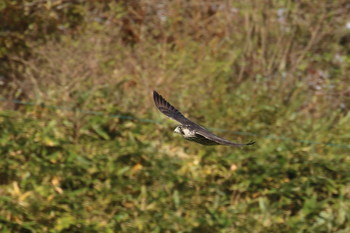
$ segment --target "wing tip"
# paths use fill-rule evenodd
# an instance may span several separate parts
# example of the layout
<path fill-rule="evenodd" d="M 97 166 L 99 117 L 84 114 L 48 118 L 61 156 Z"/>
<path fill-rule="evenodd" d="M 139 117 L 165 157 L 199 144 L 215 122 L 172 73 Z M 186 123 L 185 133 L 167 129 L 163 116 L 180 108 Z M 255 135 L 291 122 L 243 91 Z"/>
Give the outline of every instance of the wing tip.
<path fill-rule="evenodd" d="M 255 141 L 252 141 L 246 144 L 247 145 L 252 145 L 256 143 Z"/>
<path fill-rule="evenodd" d="M 153 90 L 153 99 L 156 106 L 160 111 L 164 113 L 161 109 L 161 108 L 166 107 L 172 107 L 157 91 Z"/>
<path fill-rule="evenodd" d="M 160 95 L 159 94 L 157 91 L 153 90 L 153 96 L 154 98 Z"/>
<path fill-rule="evenodd" d="M 153 97 L 154 101 L 156 104 L 157 106 L 163 98 L 162 97 L 157 91 L 153 90 Z"/>

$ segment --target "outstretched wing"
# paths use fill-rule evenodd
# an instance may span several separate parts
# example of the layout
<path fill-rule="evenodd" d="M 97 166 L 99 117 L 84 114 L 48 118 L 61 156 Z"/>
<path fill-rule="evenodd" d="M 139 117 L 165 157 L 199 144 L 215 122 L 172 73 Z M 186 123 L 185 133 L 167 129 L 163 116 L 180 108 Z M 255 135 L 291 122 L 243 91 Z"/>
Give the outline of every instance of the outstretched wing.
<path fill-rule="evenodd" d="M 155 91 L 153 91 L 153 98 L 156 106 L 162 113 L 171 118 L 181 123 L 182 124 L 192 124 L 194 123 L 182 115 L 184 114 L 179 111 L 163 98 L 160 94 Z"/>
<path fill-rule="evenodd" d="M 202 128 L 198 128 L 197 130 L 196 128 L 196 134 L 198 137 L 202 137 L 208 140 L 213 142 L 213 144 L 217 143 L 218 144 L 232 146 L 241 146 L 252 145 L 256 142 L 251 142 L 243 144 L 235 143 L 225 139 L 219 137 L 207 130 Z"/>

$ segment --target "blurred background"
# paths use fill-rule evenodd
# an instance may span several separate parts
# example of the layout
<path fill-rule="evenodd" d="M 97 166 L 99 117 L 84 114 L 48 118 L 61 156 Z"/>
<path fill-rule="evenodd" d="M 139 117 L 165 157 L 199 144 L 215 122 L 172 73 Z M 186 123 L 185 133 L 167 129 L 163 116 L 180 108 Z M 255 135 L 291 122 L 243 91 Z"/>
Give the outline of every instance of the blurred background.
<path fill-rule="evenodd" d="M 296 0 L 226 0 L 222 1 L 168 0 L 69 1 L 65 0 L 2 0 L 0 7 L 0 232 L 324 232 L 350 233 L 350 3 L 346 0 L 322 1 Z M 254 146 L 241 148 L 207 147 L 184 140 L 172 132 L 177 123 L 168 119 L 155 108 L 152 98 L 152 90 L 156 90 L 187 116 L 221 136 L 236 142 L 257 141 Z"/>

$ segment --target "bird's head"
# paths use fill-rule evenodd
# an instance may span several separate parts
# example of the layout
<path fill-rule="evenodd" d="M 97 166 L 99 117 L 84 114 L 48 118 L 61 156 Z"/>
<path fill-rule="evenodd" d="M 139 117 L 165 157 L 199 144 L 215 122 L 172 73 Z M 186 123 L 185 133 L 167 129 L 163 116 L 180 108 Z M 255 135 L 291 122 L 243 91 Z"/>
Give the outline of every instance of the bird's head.
<path fill-rule="evenodd" d="M 182 126 L 180 125 L 178 126 L 174 129 L 174 132 L 179 134 L 183 135 L 183 133 Z"/>

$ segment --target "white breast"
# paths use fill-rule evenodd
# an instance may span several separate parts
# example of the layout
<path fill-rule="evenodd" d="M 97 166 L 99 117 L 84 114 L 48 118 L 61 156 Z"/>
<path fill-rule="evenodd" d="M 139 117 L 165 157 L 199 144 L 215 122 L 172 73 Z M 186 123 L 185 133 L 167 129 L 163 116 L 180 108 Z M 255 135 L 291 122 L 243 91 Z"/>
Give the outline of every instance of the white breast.
<path fill-rule="evenodd" d="M 190 130 L 186 128 L 181 129 L 183 130 L 184 135 L 182 136 L 187 137 L 194 137 L 195 136 L 195 132 Z"/>

